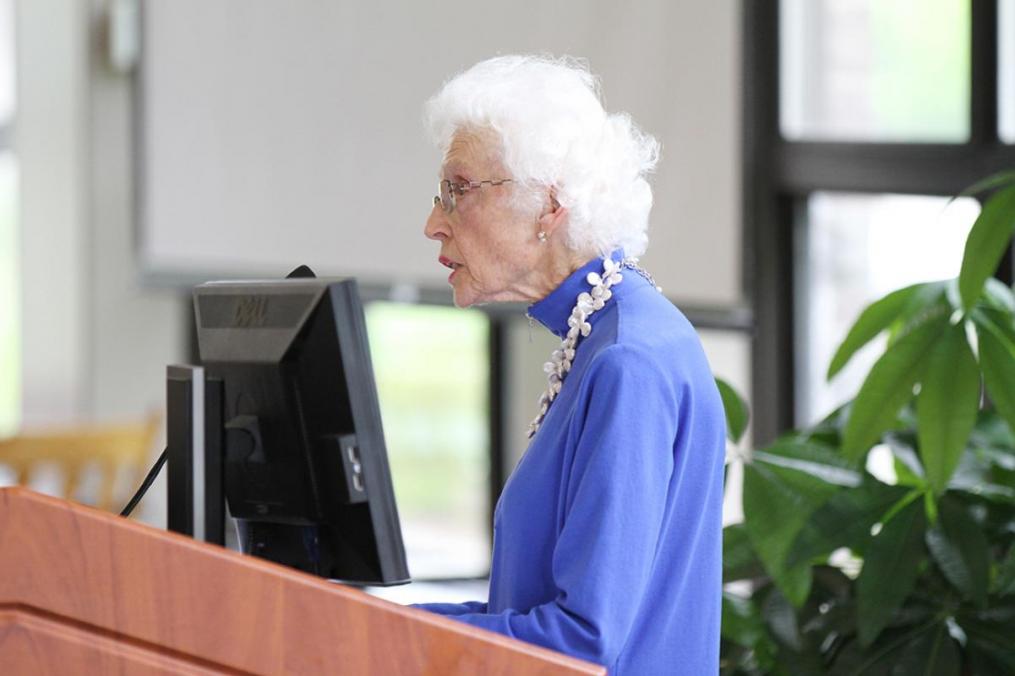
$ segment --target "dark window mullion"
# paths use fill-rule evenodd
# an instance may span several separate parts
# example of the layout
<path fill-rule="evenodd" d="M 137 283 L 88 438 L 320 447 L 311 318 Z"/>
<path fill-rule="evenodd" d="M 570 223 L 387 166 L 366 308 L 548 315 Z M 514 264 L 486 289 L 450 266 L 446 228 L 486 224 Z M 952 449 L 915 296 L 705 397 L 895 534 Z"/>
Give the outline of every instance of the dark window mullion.
<path fill-rule="evenodd" d="M 756 253 L 759 263 L 753 308 L 756 330 L 752 347 L 752 402 L 755 445 L 761 446 L 772 442 L 780 434 L 795 425 L 795 356 L 794 323 L 796 299 L 794 295 L 795 275 L 793 249 L 795 214 L 798 208 L 796 197 L 772 190 L 756 216 L 765 228 L 757 243 Z"/>
<path fill-rule="evenodd" d="M 999 47 L 998 40 L 998 0 L 971 0 L 971 66 L 970 143 L 975 146 L 999 147 L 998 94 L 999 87 L 998 78 Z M 1000 262 L 996 275 L 1004 284 L 1011 285 L 1015 274 L 1015 241 L 1012 241 Z M 1007 166 L 993 168 L 990 174 L 1015 166 L 1015 158 L 1008 157 Z M 1003 146 L 1012 151 L 1012 146 Z"/>
<path fill-rule="evenodd" d="M 742 4 L 742 68 L 743 91 L 741 120 L 743 137 L 742 166 L 743 243 L 742 264 L 742 293 L 749 303 L 756 298 L 755 278 L 758 273 L 755 241 L 763 235 L 766 226 L 756 220 L 759 204 L 772 193 L 772 180 L 770 165 L 773 145 L 779 141 L 778 12 L 778 2 L 759 2 L 747 1 Z"/>
<path fill-rule="evenodd" d="M 793 423 L 793 383 L 792 198 L 779 192 L 773 170 L 774 148 L 781 143 L 779 129 L 779 3 L 747 0 L 742 3 L 743 50 L 742 55 L 743 98 L 742 117 L 743 139 L 743 294 L 750 304 L 756 331 L 752 341 L 751 360 L 753 438 L 756 445 L 765 445 Z"/>
<path fill-rule="evenodd" d="M 975 145 L 994 145 L 998 143 L 998 88 L 997 84 L 998 64 L 998 0 L 971 0 L 970 61 L 971 68 L 970 93 L 970 144 Z"/>
<path fill-rule="evenodd" d="M 828 190 L 848 192 L 894 192 L 898 193 L 954 195 L 990 174 L 1011 169 L 1015 164 L 1015 146 L 959 144 L 896 144 L 805 142 L 781 142 L 772 147 L 772 167 L 777 187 L 795 193 L 804 193 L 816 190 Z"/>
<path fill-rule="evenodd" d="M 1000 262 L 996 274 L 997 278 L 1002 282 L 1009 286 L 1013 285 L 1013 277 L 1015 277 L 1015 241 L 1008 247 Z"/>
<path fill-rule="evenodd" d="M 505 444 L 506 439 L 507 397 L 508 380 L 507 369 L 507 353 L 509 320 L 506 316 L 491 315 L 488 320 L 489 386 L 488 398 L 490 446 L 489 463 L 489 473 L 488 534 L 492 547 L 494 513 L 508 473 Z"/>

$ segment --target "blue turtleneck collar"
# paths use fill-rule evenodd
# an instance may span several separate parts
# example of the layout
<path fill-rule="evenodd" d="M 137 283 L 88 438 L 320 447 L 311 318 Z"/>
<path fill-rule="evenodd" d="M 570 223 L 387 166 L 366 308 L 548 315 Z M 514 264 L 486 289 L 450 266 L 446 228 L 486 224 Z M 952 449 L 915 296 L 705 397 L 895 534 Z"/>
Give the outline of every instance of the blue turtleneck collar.
<path fill-rule="evenodd" d="M 544 298 L 529 306 L 527 315 L 538 321 L 558 337 L 563 338 L 569 329 L 567 322 L 580 294 L 589 291 L 590 285 L 586 279 L 589 272 L 602 273 L 602 257 L 596 257 L 586 263 L 570 275 L 553 291 Z M 613 251 L 610 257 L 619 262 L 625 257 L 622 249 Z M 598 313 L 591 315 L 589 321 L 593 323 Z"/>

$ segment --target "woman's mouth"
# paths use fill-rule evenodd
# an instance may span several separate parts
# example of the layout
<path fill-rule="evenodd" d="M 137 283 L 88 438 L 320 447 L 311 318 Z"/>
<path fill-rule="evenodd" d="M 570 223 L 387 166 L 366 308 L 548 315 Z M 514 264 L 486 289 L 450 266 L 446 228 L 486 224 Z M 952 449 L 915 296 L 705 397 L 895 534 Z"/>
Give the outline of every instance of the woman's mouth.
<path fill-rule="evenodd" d="M 439 256 L 439 263 L 452 270 L 448 278 L 448 282 L 450 283 L 458 270 L 463 265 L 444 256 Z"/>

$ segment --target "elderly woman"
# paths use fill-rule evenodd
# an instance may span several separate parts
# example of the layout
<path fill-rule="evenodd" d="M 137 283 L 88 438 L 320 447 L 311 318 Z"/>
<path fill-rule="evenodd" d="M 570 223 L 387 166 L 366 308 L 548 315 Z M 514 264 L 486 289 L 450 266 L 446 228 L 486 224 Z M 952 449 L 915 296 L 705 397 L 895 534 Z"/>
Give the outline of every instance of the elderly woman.
<path fill-rule="evenodd" d="M 449 268 L 456 306 L 504 301 L 527 301 L 530 315 L 563 341 L 544 367 L 549 382 L 529 431 L 530 445 L 506 485 L 495 512 L 493 558 L 488 602 L 421 605 L 424 609 L 604 665 L 614 674 L 717 674 L 721 599 L 721 514 L 725 427 L 723 409 L 710 369 L 693 328 L 632 257 L 644 252 L 652 193 L 646 178 L 659 157 L 657 141 L 637 130 L 628 115 L 604 112 L 595 78 L 579 62 L 508 55 L 484 61 L 449 81 L 427 104 L 427 119 L 444 157 L 439 190 L 424 233 L 440 245 L 439 262 Z"/>

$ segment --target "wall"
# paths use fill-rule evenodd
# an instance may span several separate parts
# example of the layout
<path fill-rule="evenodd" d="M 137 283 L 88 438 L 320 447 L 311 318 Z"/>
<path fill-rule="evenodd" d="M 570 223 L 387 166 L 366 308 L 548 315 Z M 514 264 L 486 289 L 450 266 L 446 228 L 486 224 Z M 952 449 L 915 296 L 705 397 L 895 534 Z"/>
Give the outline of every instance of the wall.
<path fill-rule="evenodd" d="M 88 275 L 91 267 L 87 249 L 88 192 L 87 165 L 88 132 L 86 6 L 65 0 L 18 2 L 16 25 L 18 106 L 14 145 L 20 166 L 20 224 L 22 292 L 22 420 L 26 425 L 75 418 L 85 411 L 90 336 L 87 317 Z"/>
<path fill-rule="evenodd" d="M 132 78 L 111 71 L 106 56 L 106 10 L 111 3 L 100 0 L 22 0 L 17 7 L 18 102 L 15 148 L 20 162 L 22 269 L 22 421 L 26 428 L 83 422 L 133 419 L 164 408 L 164 365 L 183 359 L 186 301 L 180 290 L 151 288 L 140 274 L 135 253 Z M 149 520 L 163 519 L 157 488 L 145 503 Z"/>
<path fill-rule="evenodd" d="M 224 0 L 214 3 L 182 0 L 147 4 L 145 22 L 142 253 L 152 272 L 184 279 L 214 272 L 279 274 L 301 261 L 330 274 L 350 274 L 379 282 L 404 281 L 445 288 L 434 244 L 422 241 L 421 226 L 429 208 L 440 158 L 425 140 L 420 120 L 422 104 L 447 76 L 497 53 L 546 52 L 584 56 L 601 77 L 608 111 L 628 111 L 640 125 L 663 142 L 663 160 L 654 179 L 657 197 L 652 229 L 653 246 L 644 260 L 671 297 L 722 304 L 740 301 L 736 4 L 662 0 L 619 3 L 602 0 L 521 1 L 437 12 L 430 4 L 399 0 L 362 5 L 301 0 L 279 4 Z"/>

